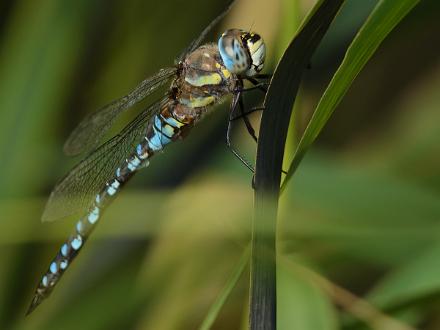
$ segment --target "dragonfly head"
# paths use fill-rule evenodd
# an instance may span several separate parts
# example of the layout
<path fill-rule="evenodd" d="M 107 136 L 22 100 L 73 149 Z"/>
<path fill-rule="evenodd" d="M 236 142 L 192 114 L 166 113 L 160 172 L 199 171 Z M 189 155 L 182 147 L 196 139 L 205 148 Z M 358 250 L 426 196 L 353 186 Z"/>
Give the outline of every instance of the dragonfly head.
<path fill-rule="evenodd" d="M 249 77 L 255 76 L 257 74 L 263 69 L 266 52 L 265 44 L 260 35 L 242 30 L 238 29 L 230 29 L 223 33 L 218 42 L 219 51 L 225 66 L 229 71 L 235 74 L 242 74 Z"/>

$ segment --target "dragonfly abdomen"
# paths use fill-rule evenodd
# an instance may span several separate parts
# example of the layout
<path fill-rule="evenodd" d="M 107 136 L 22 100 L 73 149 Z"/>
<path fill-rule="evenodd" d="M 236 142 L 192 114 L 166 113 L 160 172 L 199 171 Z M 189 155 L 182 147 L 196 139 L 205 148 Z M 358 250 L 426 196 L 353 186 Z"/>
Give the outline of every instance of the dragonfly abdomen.
<path fill-rule="evenodd" d="M 48 269 L 41 279 L 39 283 L 27 313 L 32 312 L 44 299 L 48 297 L 63 274 L 70 265 L 83 246 L 85 242 L 97 224 L 105 209 L 113 200 L 124 184 L 127 183 L 136 171 L 144 167 L 148 166 L 150 158 L 158 151 L 162 149 L 168 144 L 173 141 L 180 135 L 181 131 L 187 124 L 180 121 L 173 117 L 168 107 L 165 107 L 163 111 L 155 116 L 149 127 L 148 132 L 141 142 L 136 145 L 133 153 L 120 167 L 116 168 L 114 178 L 108 181 L 103 188 L 95 197 L 91 206 L 85 216 L 80 219 L 76 224 L 74 233 L 65 242 L 61 247 L 57 254 L 50 264 Z"/>
<path fill-rule="evenodd" d="M 162 70 L 158 74 L 146 79 L 126 96 L 114 101 L 83 120 L 74 131 L 65 144 L 66 154 L 74 155 L 96 148 L 61 180 L 52 191 L 43 215 L 43 220 L 53 220 L 77 213 L 84 215 L 77 223 L 74 232 L 62 246 L 39 283 L 28 312 L 29 313 L 49 295 L 81 249 L 98 222 L 106 207 L 137 170 L 148 165 L 149 159 L 168 144 L 186 135 L 190 128 L 227 95 L 233 95 L 232 113 L 240 97 L 240 90 L 246 77 L 254 77 L 262 70 L 265 57 L 265 47 L 260 35 L 236 29 L 229 30 L 224 33 L 217 44 L 200 45 L 210 30 L 226 14 L 233 2 L 213 21 L 178 59 L 176 67 Z M 117 135 L 98 147 L 99 142 L 120 114 L 149 95 L 172 77 L 173 81 L 168 95 L 146 108 Z"/>
<path fill-rule="evenodd" d="M 108 182 L 106 184 L 102 191 L 96 195 L 92 205 L 86 215 L 79 220 L 76 224 L 74 233 L 63 244 L 39 283 L 27 313 L 29 314 L 34 309 L 46 298 L 49 296 L 63 274 L 70 265 L 83 246 L 98 222 L 105 208 L 113 199 L 123 184 L 127 182 L 137 168 L 141 165 L 146 166 L 148 159 L 142 160 L 135 155 L 126 160 L 126 162 L 123 167 L 118 168 L 115 173 L 115 178 Z"/>

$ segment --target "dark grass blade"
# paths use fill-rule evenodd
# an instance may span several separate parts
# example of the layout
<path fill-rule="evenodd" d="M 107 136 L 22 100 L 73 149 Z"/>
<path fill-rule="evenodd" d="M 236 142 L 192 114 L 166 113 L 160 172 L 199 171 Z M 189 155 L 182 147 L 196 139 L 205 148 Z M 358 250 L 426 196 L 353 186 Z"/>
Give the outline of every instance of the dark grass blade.
<path fill-rule="evenodd" d="M 250 313 L 249 320 L 251 329 L 276 329 L 276 259 L 275 238 L 278 198 L 280 190 L 282 163 L 290 116 L 303 71 L 307 68 L 310 59 L 335 16 L 345 0 L 322 0 L 317 3 L 286 50 L 276 69 L 265 99 L 265 110 L 262 116 L 256 162 L 254 206 L 254 216 L 252 246 L 251 275 L 250 304 Z"/>

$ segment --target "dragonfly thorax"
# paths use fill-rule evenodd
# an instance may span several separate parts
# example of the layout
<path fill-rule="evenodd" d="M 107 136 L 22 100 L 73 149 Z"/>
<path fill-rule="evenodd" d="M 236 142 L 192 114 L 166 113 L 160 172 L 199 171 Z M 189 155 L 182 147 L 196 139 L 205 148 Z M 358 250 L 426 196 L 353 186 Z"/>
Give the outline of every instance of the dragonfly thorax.
<path fill-rule="evenodd" d="M 199 112 L 216 103 L 225 96 L 233 92 L 236 84 L 237 77 L 228 70 L 224 65 L 216 44 L 208 44 L 200 47 L 195 50 L 188 55 L 181 64 L 181 69 L 178 77 L 173 83 L 172 89 L 173 93 L 173 97 L 179 104 L 190 108 L 195 109 Z"/>
<path fill-rule="evenodd" d="M 225 66 L 229 71 L 235 74 L 251 77 L 256 75 L 263 69 L 266 51 L 264 42 L 260 35 L 242 30 L 238 29 L 230 29 L 223 33 L 218 42 L 218 48 Z"/>

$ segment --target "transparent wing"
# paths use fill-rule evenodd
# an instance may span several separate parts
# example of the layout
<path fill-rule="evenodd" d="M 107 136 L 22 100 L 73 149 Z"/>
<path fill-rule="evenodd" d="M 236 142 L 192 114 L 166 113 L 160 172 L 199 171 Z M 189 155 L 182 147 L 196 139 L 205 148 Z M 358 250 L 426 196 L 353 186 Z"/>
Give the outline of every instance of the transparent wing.
<path fill-rule="evenodd" d="M 98 146 L 104 135 L 112 125 L 117 117 L 123 112 L 146 97 L 159 87 L 163 85 L 172 77 L 177 73 L 177 67 L 163 69 L 153 76 L 148 78 L 140 83 L 134 90 L 127 95 L 114 101 L 84 118 L 76 128 L 72 132 L 64 145 L 64 150 L 65 154 L 72 156 L 85 152 L 89 152 Z"/>
<path fill-rule="evenodd" d="M 185 50 L 177 59 L 177 63 L 178 63 L 183 60 L 186 56 L 188 54 L 195 50 L 195 49 L 199 47 L 202 42 L 206 37 L 208 33 L 212 30 L 214 26 L 218 24 L 221 19 L 226 15 L 235 3 L 236 0 L 230 0 L 226 8 L 202 31 L 198 38 L 194 39 L 191 43 Z"/>
<path fill-rule="evenodd" d="M 117 135 L 108 141 L 91 153 L 77 165 L 57 184 L 51 193 L 42 216 L 42 221 L 52 221 L 72 215 L 77 214 L 83 215 L 91 206 L 96 195 L 104 188 L 106 183 L 115 176 L 115 170 L 123 164 L 127 158 L 135 152 L 135 147 L 143 138 L 151 127 L 151 120 L 155 114 L 157 114 L 166 103 L 170 101 L 168 97 L 164 97 L 161 101 L 156 102 L 142 112 L 132 121 Z"/>

